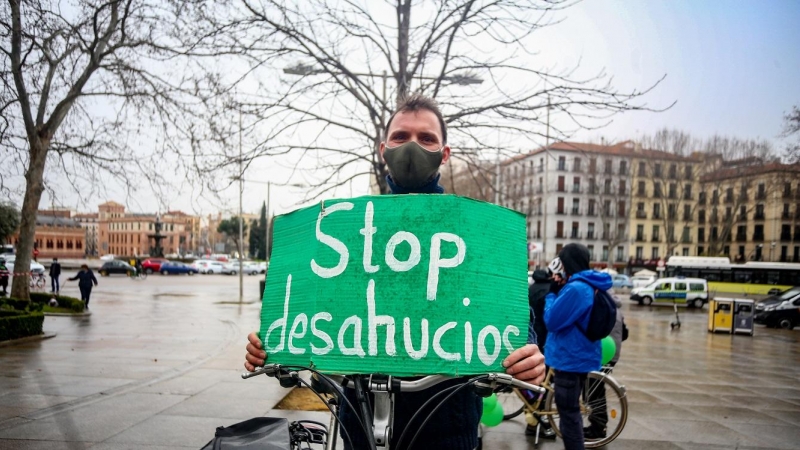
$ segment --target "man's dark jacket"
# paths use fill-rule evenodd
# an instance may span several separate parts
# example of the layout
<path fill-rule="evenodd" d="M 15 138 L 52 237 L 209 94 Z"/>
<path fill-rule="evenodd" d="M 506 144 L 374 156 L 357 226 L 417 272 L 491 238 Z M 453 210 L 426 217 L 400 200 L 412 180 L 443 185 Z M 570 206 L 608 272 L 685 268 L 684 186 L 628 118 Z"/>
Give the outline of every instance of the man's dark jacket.
<path fill-rule="evenodd" d="M 533 314 L 534 331 L 536 332 L 538 346 L 543 353 L 545 347 L 547 336 L 547 328 L 544 321 L 545 298 L 550 288 L 551 281 L 548 277 L 547 271 L 543 270 L 535 270 L 532 277 L 535 282 L 529 288 L 529 304 Z"/>
<path fill-rule="evenodd" d="M 74 277 L 70 278 L 69 277 L 69 281 L 79 280 L 79 288 L 90 288 L 98 284 L 96 278 L 91 270 L 87 270 L 85 271 L 79 271 Z"/>
<path fill-rule="evenodd" d="M 51 278 L 58 277 L 61 275 L 61 267 L 60 263 L 56 262 L 53 262 L 49 270 L 49 274 Z"/>
<path fill-rule="evenodd" d="M 472 450 L 477 447 L 477 431 L 483 407 L 482 399 L 469 387 L 461 390 L 453 396 L 433 415 L 420 432 L 414 447 L 418 449 Z M 410 427 L 407 426 L 409 419 L 433 396 L 449 387 L 462 384 L 466 379 L 452 379 L 420 392 L 405 392 L 395 395 L 394 412 L 394 431 L 390 448 L 398 448 L 398 441 L 403 431 L 408 428 L 402 448 L 408 448 L 412 438 L 428 415 L 448 393 L 431 402 Z M 363 431 L 357 421 L 357 417 L 344 401 L 340 408 L 340 419 L 352 438 L 354 444 L 353 448 L 359 450 L 369 448 Z M 443 193 L 443 188 L 438 184 L 439 174 L 427 185 L 410 192 L 398 186 L 387 176 L 387 182 L 394 193 L 415 193 L 434 194 Z M 359 408 L 353 389 L 347 388 L 346 396 L 355 407 Z M 371 427 L 367 423 L 367 430 L 371 432 Z"/>

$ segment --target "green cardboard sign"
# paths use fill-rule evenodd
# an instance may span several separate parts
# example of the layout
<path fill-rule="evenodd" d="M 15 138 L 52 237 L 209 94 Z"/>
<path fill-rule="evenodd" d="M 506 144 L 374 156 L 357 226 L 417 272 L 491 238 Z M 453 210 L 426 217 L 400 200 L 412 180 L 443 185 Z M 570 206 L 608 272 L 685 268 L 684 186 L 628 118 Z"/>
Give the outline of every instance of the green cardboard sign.
<path fill-rule="evenodd" d="M 275 218 L 274 245 L 262 307 L 260 335 L 270 362 L 292 365 L 313 366 L 322 372 L 343 374 L 380 373 L 401 376 L 439 374 L 452 376 L 504 371 L 501 361 L 513 350 L 526 344 L 529 318 L 527 296 L 527 247 L 524 215 L 485 202 L 449 195 L 387 195 L 331 200 Z"/>

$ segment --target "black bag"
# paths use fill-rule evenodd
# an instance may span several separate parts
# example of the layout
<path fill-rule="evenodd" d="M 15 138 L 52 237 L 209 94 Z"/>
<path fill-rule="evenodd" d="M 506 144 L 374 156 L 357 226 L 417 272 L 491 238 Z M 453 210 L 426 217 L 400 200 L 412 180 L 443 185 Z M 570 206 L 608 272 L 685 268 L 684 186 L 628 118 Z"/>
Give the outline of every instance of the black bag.
<path fill-rule="evenodd" d="M 587 327 L 584 331 L 579 324 L 579 328 L 590 341 L 594 342 L 609 336 L 616 322 L 616 315 L 617 309 L 613 299 L 608 292 L 598 289 L 594 289 L 593 305 L 590 314 L 589 322 Z"/>
<path fill-rule="evenodd" d="M 629 330 L 623 319 L 622 324 L 622 341 L 626 341 L 628 339 L 629 335 Z"/>
<path fill-rule="evenodd" d="M 226 427 L 218 427 L 214 438 L 200 450 L 225 450 L 229 449 L 242 450 L 291 450 L 288 420 L 284 418 L 258 417 Z"/>

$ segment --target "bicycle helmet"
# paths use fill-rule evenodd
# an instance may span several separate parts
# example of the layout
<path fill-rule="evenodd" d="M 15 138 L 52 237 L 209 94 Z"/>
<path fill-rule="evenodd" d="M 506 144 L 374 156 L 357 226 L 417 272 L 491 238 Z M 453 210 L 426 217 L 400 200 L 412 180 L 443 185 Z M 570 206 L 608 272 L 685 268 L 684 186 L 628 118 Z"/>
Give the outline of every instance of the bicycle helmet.
<path fill-rule="evenodd" d="M 557 257 L 552 260 L 548 266 L 548 270 L 551 275 L 558 275 L 563 278 L 565 275 L 564 267 L 559 257 Z"/>

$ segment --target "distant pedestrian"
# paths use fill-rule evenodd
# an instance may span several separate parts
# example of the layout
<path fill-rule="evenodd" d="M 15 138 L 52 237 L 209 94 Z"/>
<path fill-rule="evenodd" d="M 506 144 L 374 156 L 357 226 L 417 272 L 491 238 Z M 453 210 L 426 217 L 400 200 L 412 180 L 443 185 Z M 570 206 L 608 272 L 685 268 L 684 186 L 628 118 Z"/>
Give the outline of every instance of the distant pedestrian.
<path fill-rule="evenodd" d="M 545 303 L 546 296 L 549 292 L 555 274 L 549 266 L 547 270 L 537 269 L 532 274 L 533 284 L 529 286 L 528 298 L 529 298 L 530 319 L 528 343 L 537 344 L 541 351 L 544 352 L 548 333 L 544 319 Z M 527 425 L 524 433 L 529 436 L 535 436 L 538 430 L 539 438 L 555 440 L 556 436 L 546 416 L 536 416 L 530 411 L 526 409 L 525 414 Z M 529 405 L 536 401 L 538 394 L 528 391 L 521 391 Z M 539 410 L 545 410 L 545 403 L 540 401 Z M 558 276 L 564 277 L 563 272 L 558 272 Z"/>
<path fill-rule="evenodd" d="M 85 303 L 86 310 L 90 300 L 90 297 L 93 286 L 97 286 L 98 284 L 96 277 L 86 264 L 81 266 L 81 270 L 74 277 L 67 279 L 70 281 L 79 280 L 79 287 L 81 294 L 81 298 Z"/>
<path fill-rule="evenodd" d="M 60 290 L 60 283 L 59 278 L 61 274 L 61 266 L 57 258 L 53 258 L 53 261 L 51 265 L 49 270 L 49 274 L 51 278 L 51 289 L 52 287 L 51 293 L 58 294 Z"/>
<path fill-rule="evenodd" d="M 9 273 L 7 268 L 5 264 L 5 259 L 0 257 L 0 288 L 2 288 L 2 295 L 5 296 L 7 295 L 7 290 L 9 277 Z"/>

